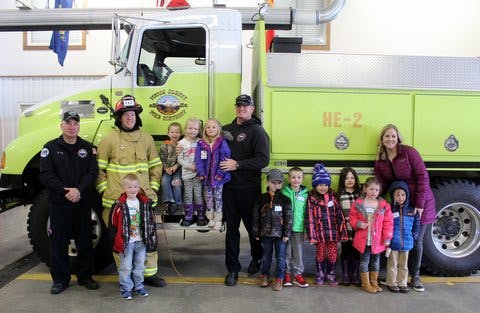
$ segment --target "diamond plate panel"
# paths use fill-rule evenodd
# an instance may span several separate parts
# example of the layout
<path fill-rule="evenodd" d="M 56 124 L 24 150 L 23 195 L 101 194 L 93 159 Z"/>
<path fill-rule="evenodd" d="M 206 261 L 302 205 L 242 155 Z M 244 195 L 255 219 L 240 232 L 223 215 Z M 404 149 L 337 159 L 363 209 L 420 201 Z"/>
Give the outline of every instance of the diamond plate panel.
<path fill-rule="evenodd" d="M 275 87 L 311 87 L 334 88 L 362 88 L 385 89 L 429 89 L 473 91 L 480 91 L 480 58 L 454 57 L 413 56 L 385 55 L 351 55 L 343 54 L 271 53 L 267 55 L 268 85 Z"/>

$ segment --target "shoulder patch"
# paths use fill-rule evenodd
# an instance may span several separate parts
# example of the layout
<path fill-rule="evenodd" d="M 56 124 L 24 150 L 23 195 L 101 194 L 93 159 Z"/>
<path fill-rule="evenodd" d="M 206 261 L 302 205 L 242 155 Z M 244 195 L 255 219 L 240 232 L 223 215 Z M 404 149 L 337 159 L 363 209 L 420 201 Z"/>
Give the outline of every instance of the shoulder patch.
<path fill-rule="evenodd" d="M 47 148 L 43 148 L 41 151 L 40 156 L 43 158 L 47 157 L 49 154 L 49 150 Z"/>

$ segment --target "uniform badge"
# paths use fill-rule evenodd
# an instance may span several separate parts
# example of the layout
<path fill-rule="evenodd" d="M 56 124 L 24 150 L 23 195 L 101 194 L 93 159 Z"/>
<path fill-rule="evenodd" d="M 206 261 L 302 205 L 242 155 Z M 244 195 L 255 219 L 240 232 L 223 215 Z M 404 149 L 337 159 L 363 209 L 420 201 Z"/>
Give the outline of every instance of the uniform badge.
<path fill-rule="evenodd" d="M 47 148 L 43 148 L 41 151 L 40 156 L 43 158 L 47 157 L 49 154 L 49 150 Z"/>
<path fill-rule="evenodd" d="M 245 133 L 241 133 L 237 135 L 237 140 L 238 142 L 242 142 L 244 139 L 245 141 L 246 135 Z"/>
<path fill-rule="evenodd" d="M 77 155 L 81 158 L 85 158 L 88 154 L 88 153 L 85 149 L 81 148 L 83 149 L 78 150 Z"/>

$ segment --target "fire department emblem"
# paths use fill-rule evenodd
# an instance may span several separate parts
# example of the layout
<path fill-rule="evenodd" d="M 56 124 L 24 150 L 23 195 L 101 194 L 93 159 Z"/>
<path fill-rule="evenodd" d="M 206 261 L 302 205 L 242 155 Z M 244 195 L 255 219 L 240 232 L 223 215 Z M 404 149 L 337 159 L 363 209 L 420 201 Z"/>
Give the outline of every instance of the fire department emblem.
<path fill-rule="evenodd" d="M 83 149 L 78 150 L 77 155 L 81 158 L 85 158 L 88 154 L 88 153 L 85 149 L 81 148 Z"/>
<path fill-rule="evenodd" d="M 43 158 L 47 157 L 49 154 L 49 150 L 47 148 L 43 148 L 41 151 L 40 156 Z"/>
<path fill-rule="evenodd" d="M 246 135 L 245 133 L 241 133 L 237 135 L 237 140 L 238 142 L 242 142 L 244 139 L 245 141 Z"/>
<path fill-rule="evenodd" d="M 181 105 L 181 104 L 178 98 L 172 95 L 164 95 L 157 100 L 156 104 L 157 110 L 161 113 L 166 115 L 170 115 L 174 114 L 180 109 Z"/>

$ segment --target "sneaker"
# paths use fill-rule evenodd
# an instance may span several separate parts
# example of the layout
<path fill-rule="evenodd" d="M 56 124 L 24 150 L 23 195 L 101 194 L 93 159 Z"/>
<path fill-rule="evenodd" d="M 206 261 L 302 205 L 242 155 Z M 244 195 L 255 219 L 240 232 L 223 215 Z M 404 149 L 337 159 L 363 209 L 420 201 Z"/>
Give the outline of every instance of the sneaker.
<path fill-rule="evenodd" d="M 392 292 L 394 293 L 398 293 L 400 290 L 401 289 L 397 286 L 388 286 L 387 284 L 388 289 Z"/>
<path fill-rule="evenodd" d="M 249 265 L 247 270 L 249 274 L 254 274 L 258 272 L 260 270 L 261 260 L 252 259 L 252 260 Z"/>
<path fill-rule="evenodd" d="M 210 218 L 207 226 L 210 228 L 214 228 L 216 223 L 215 220 L 211 219 Z"/>
<path fill-rule="evenodd" d="M 132 299 L 132 295 L 130 291 L 122 291 L 121 294 L 123 299 L 126 300 L 130 300 Z"/>
<path fill-rule="evenodd" d="M 425 291 L 424 285 L 423 284 L 419 276 L 413 276 L 411 280 L 412 288 L 414 291 L 421 292 Z"/>
<path fill-rule="evenodd" d="M 273 285 L 272 289 L 275 291 L 279 291 L 282 290 L 282 283 L 283 279 L 279 278 L 276 278 Z"/>
<path fill-rule="evenodd" d="M 270 281 L 266 275 L 262 274 L 258 276 L 257 281 L 257 285 L 260 287 L 268 287 L 270 285 Z"/>
<path fill-rule="evenodd" d="M 402 293 L 409 293 L 410 290 L 409 287 L 405 286 L 399 286 L 399 291 Z"/>
<path fill-rule="evenodd" d="M 290 274 L 285 274 L 285 276 L 283 282 L 283 286 L 285 287 L 289 287 L 293 286 L 291 279 L 291 278 Z"/>
<path fill-rule="evenodd" d="M 216 223 L 215 221 L 214 228 L 212 229 L 222 232 L 223 230 L 223 223 L 221 221 L 217 221 Z"/>
<path fill-rule="evenodd" d="M 144 288 L 136 290 L 135 289 L 135 293 L 142 297 L 147 297 L 149 295 L 148 291 Z"/>
<path fill-rule="evenodd" d="M 294 278 L 293 283 L 299 287 L 304 288 L 309 286 L 310 285 L 306 282 L 301 274 L 297 274 Z"/>

